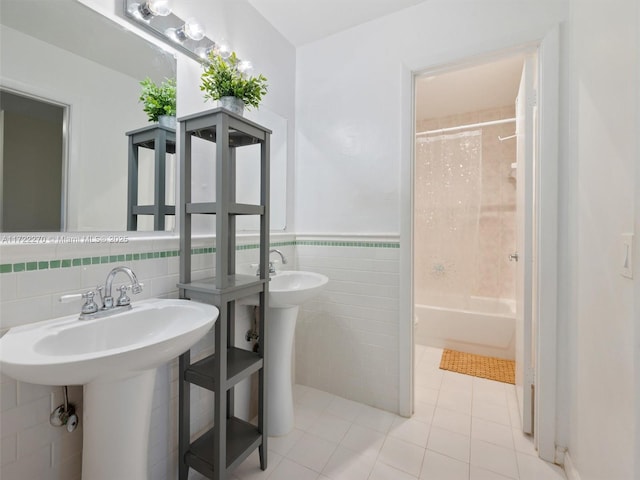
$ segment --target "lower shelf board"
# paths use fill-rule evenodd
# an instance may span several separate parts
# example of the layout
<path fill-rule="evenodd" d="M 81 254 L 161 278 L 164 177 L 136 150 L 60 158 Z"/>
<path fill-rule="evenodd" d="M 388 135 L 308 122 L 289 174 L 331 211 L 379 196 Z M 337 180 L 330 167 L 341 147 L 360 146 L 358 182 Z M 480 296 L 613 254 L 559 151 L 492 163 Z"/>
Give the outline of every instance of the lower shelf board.
<path fill-rule="evenodd" d="M 229 472 L 234 469 L 262 443 L 263 438 L 256 426 L 237 418 L 233 417 L 226 422 L 226 468 Z M 203 475 L 211 478 L 218 466 L 213 463 L 214 452 L 217 447 L 217 442 L 214 435 L 213 427 L 193 442 L 185 455 L 185 460 L 188 465 Z"/>
<path fill-rule="evenodd" d="M 263 365 L 263 360 L 259 354 L 246 350 L 234 347 L 227 349 L 227 377 L 226 382 L 222 387 L 229 388 L 259 370 Z M 210 390 L 215 392 L 216 384 L 214 376 L 215 367 L 215 354 L 198 361 L 191 365 L 186 369 L 184 379 L 189 382 Z"/>

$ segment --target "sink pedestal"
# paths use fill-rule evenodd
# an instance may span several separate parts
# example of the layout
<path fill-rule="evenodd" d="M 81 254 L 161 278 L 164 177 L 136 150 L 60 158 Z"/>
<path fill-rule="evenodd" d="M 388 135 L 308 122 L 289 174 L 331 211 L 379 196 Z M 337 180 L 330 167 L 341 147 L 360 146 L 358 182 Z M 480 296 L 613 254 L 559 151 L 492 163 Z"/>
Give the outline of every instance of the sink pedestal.
<path fill-rule="evenodd" d="M 270 436 L 280 436 L 285 435 L 293 429 L 294 425 L 293 397 L 292 392 L 292 353 L 295 328 L 299 307 L 295 306 L 281 308 L 269 308 L 268 315 L 268 333 L 266 345 L 266 350 L 268 361 L 268 370 L 267 391 L 268 398 L 267 411 L 267 423 Z"/>
<path fill-rule="evenodd" d="M 156 374 L 156 368 L 120 377 L 101 379 L 85 384 L 83 388 L 84 395 L 83 404 L 83 441 L 82 480 L 148 480 L 148 451 L 151 411 Z"/>

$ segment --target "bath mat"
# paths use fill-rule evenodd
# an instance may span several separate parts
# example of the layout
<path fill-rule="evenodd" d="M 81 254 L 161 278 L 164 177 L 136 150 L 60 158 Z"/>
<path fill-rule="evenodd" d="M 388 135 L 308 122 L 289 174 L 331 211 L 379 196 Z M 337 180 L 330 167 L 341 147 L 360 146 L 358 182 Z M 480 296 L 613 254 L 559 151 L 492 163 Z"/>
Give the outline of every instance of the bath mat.
<path fill-rule="evenodd" d="M 441 360 L 440 369 L 446 370 L 487 379 L 498 381 L 506 383 L 515 384 L 515 361 L 466 353 L 448 349 L 444 349 Z"/>

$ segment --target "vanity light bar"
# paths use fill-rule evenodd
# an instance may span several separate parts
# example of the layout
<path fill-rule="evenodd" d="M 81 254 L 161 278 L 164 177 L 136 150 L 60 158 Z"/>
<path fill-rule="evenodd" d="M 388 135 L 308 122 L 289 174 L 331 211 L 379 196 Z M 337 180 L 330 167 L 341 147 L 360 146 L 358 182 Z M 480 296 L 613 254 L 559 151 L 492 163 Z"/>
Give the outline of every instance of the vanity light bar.
<path fill-rule="evenodd" d="M 231 50 L 229 46 L 223 43 L 216 43 L 204 34 L 205 30 L 204 26 L 194 19 L 183 20 L 172 12 L 169 6 L 169 0 L 123 0 L 123 15 L 129 22 L 146 31 L 178 51 L 187 55 L 199 62 L 204 61 L 213 50 L 226 59 L 230 56 Z"/>

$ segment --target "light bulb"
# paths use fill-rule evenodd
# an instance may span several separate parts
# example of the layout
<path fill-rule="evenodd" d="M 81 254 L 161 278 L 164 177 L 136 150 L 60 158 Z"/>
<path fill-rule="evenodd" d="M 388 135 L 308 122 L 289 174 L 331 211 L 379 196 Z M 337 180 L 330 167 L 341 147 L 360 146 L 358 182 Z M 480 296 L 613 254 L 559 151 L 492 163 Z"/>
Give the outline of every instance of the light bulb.
<path fill-rule="evenodd" d="M 252 72 L 253 68 L 253 66 L 251 62 L 247 60 L 243 60 L 239 62 L 238 66 L 238 70 L 242 73 L 246 75 L 248 75 Z"/>
<path fill-rule="evenodd" d="M 153 16 L 167 16 L 172 12 L 169 4 L 169 0 L 146 0 L 145 2 L 138 4 L 131 4 L 130 11 L 135 7 L 137 8 L 137 12 L 131 12 L 136 17 L 149 22 Z"/>
<path fill-rule="evenodd" d="M 167 16 L 171 13 L 171 9 L 169 0 L 147 0 L 146 5 L 153 15 L 158 16 Z"/>
<path fill-rule="evenodd" d="M 191 38 L 193 40 L 198 41 L 205 37 L 205 27 L 195 19 L 191 18 L 186 21 L 184 26 L 182 27 L 187 37 Z"/>
<path fill-rule="evenodd" d="M 203 60 L 207 60 L 211 54 L 211 53 L 215 51 L 215 44 L 213 44 L 206 47 L 199 47 L 195 49 L 195 53 Z"/>
<path fill-rule="evenodd" d="M 198 41 L 204 38 L 204 27 L 195 20 L 188 20 L 182 27 L 178 28 L 169 27 L 165 31 L 165 35 L 175 42 L 182 43 L 188 38 Z"/>
<path fill-rule="evenodd" d="M 229 46 L 224 42 L 221 42 L 218 46 L 218 54 L 225 60 L 227 60 L 231 55 L 231 50 Z"/>

